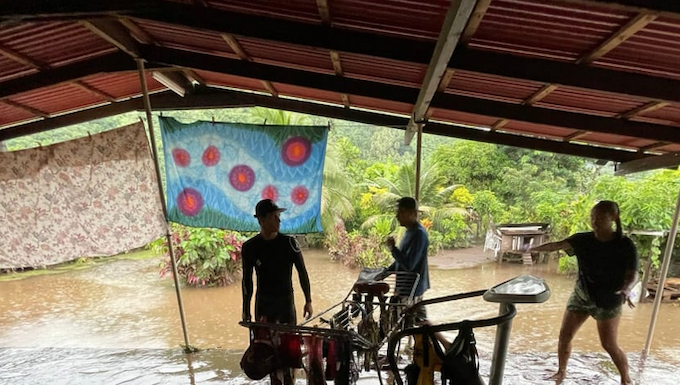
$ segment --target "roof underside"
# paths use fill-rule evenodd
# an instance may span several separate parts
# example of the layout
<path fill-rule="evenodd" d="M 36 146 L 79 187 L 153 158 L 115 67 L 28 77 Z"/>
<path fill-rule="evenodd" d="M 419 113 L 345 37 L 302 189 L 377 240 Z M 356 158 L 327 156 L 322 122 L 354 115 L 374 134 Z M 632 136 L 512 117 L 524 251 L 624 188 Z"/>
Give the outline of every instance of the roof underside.
<path fill-rule="evenodd" d="M 0 141 L 140 108 L 141 87 L 134 58 L 146 61 L 147 83 L 155 109 L 226 107 L 240 105 L 260 105 L 371 123 L 405 127 L 413 111 L 451 2 L 443 0 L 228 0 L 95 2 L 82 0 L 60 5 L 31 0 L 0 5 Z M 428 110 L 424 132 L 602 159 L 623 161 L 680 150 L 680 9 L 644 9 L 635 6 L 640 1 L 534 0 L 478 0 Z M 184 98 L 172 93 L 163 78 L 186 90 Z"/>

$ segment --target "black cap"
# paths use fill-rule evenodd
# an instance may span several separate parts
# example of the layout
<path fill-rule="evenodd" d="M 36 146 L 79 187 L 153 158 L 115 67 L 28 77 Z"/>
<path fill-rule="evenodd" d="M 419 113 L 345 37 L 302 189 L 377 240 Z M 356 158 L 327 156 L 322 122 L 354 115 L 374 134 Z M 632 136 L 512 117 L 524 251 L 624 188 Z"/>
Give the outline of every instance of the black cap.
<path fill-rule="evenodd" d="M 276 205 L 271 199 L 263 199 L 257 203 L 254 216 L 257 218 L 261 218 L 267 216 L 269 213 L 286 211 L 286 208 L 281 208 Z"/>
<path fill-rule="evenodd" d="M 418 206 L 417 202 L 414 198 L 410 197 L 403 197 L 397 201 L 397 207 L 402 209 L 411 210 L 417 210 Z"/>

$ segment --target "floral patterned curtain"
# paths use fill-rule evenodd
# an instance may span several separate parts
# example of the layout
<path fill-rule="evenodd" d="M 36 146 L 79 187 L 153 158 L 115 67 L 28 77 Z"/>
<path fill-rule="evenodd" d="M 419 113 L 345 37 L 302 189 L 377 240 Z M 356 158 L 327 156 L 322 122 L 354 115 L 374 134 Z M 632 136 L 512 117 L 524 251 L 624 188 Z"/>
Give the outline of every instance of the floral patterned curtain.
<path fill-rule="evenodd" d="M 142 246 L 164 234 L 167 225 L 163 216 L 151 153 L 142 123 L 137 123 L 97 135 L 41 148 L 0 153 L 0 248 L 0 268 L 42 267 L 84 257 L 113 255 Z"/>

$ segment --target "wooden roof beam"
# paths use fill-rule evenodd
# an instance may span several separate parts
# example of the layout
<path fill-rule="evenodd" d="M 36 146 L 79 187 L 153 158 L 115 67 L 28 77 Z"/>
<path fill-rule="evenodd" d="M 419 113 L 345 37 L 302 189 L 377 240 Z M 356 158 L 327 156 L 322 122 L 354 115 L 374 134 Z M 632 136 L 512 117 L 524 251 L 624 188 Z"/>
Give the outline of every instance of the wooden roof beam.
<path fill-rule="evenodd" d="M 170 65 L 228 74 L 315 89 L 405 103 L 411 103 L 418 96 L 418 90 L 413 88 L 345 77 L 257 63 L 249 63 L 239 60 L 159 47 L 146 47 L 145 56 L 153 63 Z M 513 104 L 445 93 L 438 93 L 431 102 L 431 107 L 505 119 L 559 127 L 575 130 L 587 130 L 596 132 L 680 143 L 680 129 L 676 127 L 564 111 Z"/>
<path fill-rule="evenodd" d="M 558 86 L 554 84 L 546 84 L 540 89 L 521 103 L 521 104 L 530 106 L 539 101 L 558 88 Z"/>
<path fill-rule="evenodd" d="M 491 131 L 494 131 L 503 127 L 508 123 L 509 123 L 509 120 L 505 119 L 500 119 L 498 120 L 490 126 Z"/>
<path fill-rule="evenodd" d="M 351 106 L 349 95 L 345 94 L 341 94 L 341 96 L 343 103 L 344 107 L 349 109 Z"/>
<path fill-rule="evenodd" d="M 612 50 L 642 29 L 648 24 L 657 18 L 658 15 L 654 13 L 642 12 L 637 15 L 606 40 L 593 50 L 579 59 L 576 64 L 586 65 L 590 64 L 605 55 Z"/>
<path fill-rule="evenodd" d="M 343 68 L 341 62 L 339 53 L 336 51 L 330 51 L 330 55 L 333 67 L 336 75 L 339 76 L 343 76 L 344 72 L 343 73 Z"/>
<path fill-rule="evenodd" d="M 628 119 L 637 116 L 660 109 L 669 105 L 668 102 L 657 101 L 653 101 L 642 106 L 635 108 L 624 113 L 618 115 L 617 118 Z"/>
<path fill-rule="evenodd" d="M 121 17 L 117 19 L 130 33 L 133 38 L 142 44 L 153 45 L 159 45 L 152 36 L 145 31 L 140 27 L 132 20 L 125 17 Z"/>
<path fill-rule="evenodd" d="M 112 103 L 116 103 L 116 99 L 112 96 L 96 88 L 91 86 L 84 82 L 79 80 L 72 82 L 72 84 L 88 92 Z"/>
<path fill-rule="evenodd" d="M 39 116 L 45 118 L 49 118 L 50 116 L 49 114 L 38 109 L 28 106 L 24 104 L 7 99 L 5 99 L 0 101 L 1 102 L 5 104 L 25 111 L 33 115 Z"/>
<path fill-rule="evenodd" d="M 139 45 L 126 28 L 121 23 L 114 19 L 92 19 L 82 21 L 80 22 L 95 34 L 107 41 L 135 59 L 142 58 Z"/>
<path fill-rule="evenodd" d="M 331 19 L 329 6 L 327 0 L 316 0 L 317 7 L 322 21 L 323 25 L 330 26 L 331 24 Z"/>
<path fill-rule="evenodd" d="M 574 141 L 589 134 L 591 132 L 584 130 L 578 130 L 573 133 L 564 137 L 562 140 L 564 141 L 562 142 L 569 142 Z"/>
<path fill-rule="evenodd" d="M 237 55 L 241 60 L 250 61 L 252 60 L 234 36 L 230 34 L 221 34 L 221 36 L 228 45 L 233 52 L 237 54 Z"/>
<path fill-rule="evenodd" d="M 440 92 L 445 92 L 445 91 L 448 87 L 454 74 L 455 74 L 455 70 L 451 68 L 447 69 L 442 77 L 437 91 Z"/>
<path fill-rule="evenodd" d="M 278 98 L 279 94 L 278 91 L 270 81 L 263 80 L 261 81 L 265 89 L 269 92 L 272 97 Z"/>
<path fill-rule="evenodd" d="M 491 0 L 478 0 L 466 27 L 460 39 L 460 43 L 466 44 L 470 41 L 472 37 L 476 32 L 480 24 L 490 5 Z"/>
<path fill-rule="evenodd" d="M 0 54 L 10 59 L 25 65 L 41 71 L 49 68 L 46 64 L 15 51 L 7 47 L 0 45 Z"/>
<path fill-rule="evenodd" d="M 448 63 L 456 47 L 475 6 L 477 0 L 452 0 L 448 10 L 443 24 L 419 93 L 412 112 L 405 134 L 404 143 L 408 145 L 417 131 L 418 124 L 424 122 L 431 102 L 440 85 L 442 78 L 446 72 Z"/>

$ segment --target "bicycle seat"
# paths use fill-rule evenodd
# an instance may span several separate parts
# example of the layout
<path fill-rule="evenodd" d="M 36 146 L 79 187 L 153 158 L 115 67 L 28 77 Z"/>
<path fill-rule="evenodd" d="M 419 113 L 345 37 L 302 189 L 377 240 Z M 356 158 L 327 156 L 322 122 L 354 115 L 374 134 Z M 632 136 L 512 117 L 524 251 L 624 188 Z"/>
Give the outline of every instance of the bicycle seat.
<path fill-rule="evenodd" d="M 385 295 L 390 289 L 389 284 L 382 282 L 362 282 L 358 283 L 354 283 L 353 290 L 358 293 L 378 296 L 379 295 Z"/>

